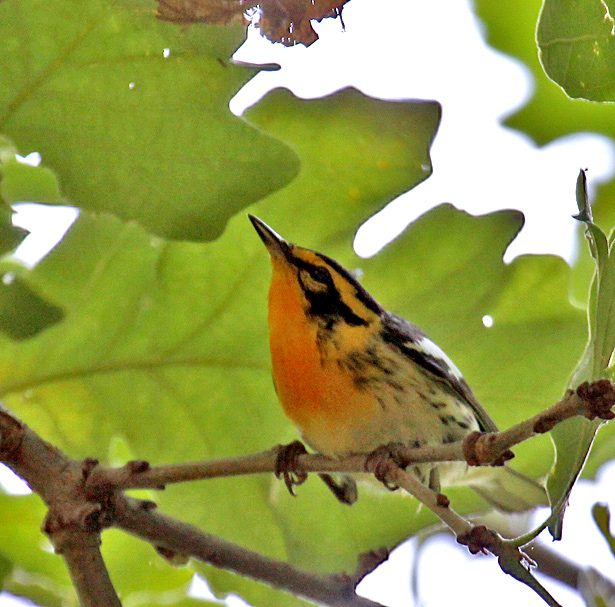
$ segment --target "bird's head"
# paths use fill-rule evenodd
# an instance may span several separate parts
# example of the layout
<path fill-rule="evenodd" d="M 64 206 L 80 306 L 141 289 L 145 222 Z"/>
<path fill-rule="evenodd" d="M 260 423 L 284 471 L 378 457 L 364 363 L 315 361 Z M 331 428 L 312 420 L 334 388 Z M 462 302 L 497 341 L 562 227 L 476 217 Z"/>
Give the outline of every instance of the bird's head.
<path fill-rule="evenodd" d="M 294 302 L 301 307 L 307 318 L 329 328 L 342 321 L 351 326 L 365 326 L 381 316 L 383 309 L 348 270 L 332 259 L 324 255 L 288 242 L 261 220 L 254 216 L 248 215 L 270 255 L 273 269 L 270 293 L 270 307 L 277 304 L 282 312 L 285 306 L 292 308 Z"/>

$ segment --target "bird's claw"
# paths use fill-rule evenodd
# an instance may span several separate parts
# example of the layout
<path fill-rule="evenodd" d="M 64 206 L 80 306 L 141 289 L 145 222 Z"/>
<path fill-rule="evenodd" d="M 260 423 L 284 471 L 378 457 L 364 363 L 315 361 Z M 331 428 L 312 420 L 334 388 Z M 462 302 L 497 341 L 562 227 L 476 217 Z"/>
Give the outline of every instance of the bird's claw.
<path fill-rule="evenodd" d="M 275 467 L 275 474 L 277 478 L 283 478 L 286 486 L 290 494 L 294 496 L 296 495 L 293 488 L 295 486 L 300 485 L 306 481 L 308 474 L 300 468 L 299 457 L 300 456 L 308 453 L 305 447 L 301 441 L 296 440 L 289 444 L 279 446 Z"/>
<path fill-rule="evenodd" d="M 379 480 L 388 490 L 393 491 L 399 488 L 398 486 L 390 482 L 387 477 L 388 473 L 388 468 L 391 462 L 404 469 L 408 466 L 409 462 L 405 454 L 405 447 L 400 443 L 390 443 L 378 447 L 367 456 L 365 468 L 367 472 L 372 472 L 377 480 Z"/>

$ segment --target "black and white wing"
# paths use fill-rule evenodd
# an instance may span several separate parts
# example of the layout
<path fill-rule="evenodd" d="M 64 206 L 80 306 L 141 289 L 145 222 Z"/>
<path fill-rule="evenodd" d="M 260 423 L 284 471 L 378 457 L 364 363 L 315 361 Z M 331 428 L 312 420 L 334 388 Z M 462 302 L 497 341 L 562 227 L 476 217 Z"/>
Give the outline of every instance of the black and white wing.
<path fill-rule="evenodd" d="M 382 333 L 382 338 L 431 375 L 442 387 L 461 399 L 472 409 L 482 431 L 489 432 L 497 431 L 496 425 L 484 409 L 479 403 L 457 367 L 437 344 L 432 341 L 417 327 L 405 319 L 389 312 L 385 312 L 382 319 L 384 326 Z"/>

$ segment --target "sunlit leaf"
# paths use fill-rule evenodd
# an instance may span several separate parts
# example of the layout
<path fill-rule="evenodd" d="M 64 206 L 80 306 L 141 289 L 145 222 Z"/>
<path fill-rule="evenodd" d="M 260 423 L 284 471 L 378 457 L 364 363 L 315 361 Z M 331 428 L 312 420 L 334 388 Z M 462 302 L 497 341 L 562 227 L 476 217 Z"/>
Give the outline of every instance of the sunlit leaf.
<path fill-rule="evenodd" d="M 254 73 L 229 62 L 229 58 L 245 37 L 242 27 L 197 26 L 186 31 L 155 19 L 151 3 L 63 0 L 45 4 L 35 0 L 6 0 L 0 3 L 0 63 L 3 67 L 0 83 L 0 131 L 10 136 L 22 154 L 39 151 L 45 165 L 55 171 L 70 205 L 93 211 L 108 211 L 123 219 L 135 219 L 153 233 L 179 239 L 208 240 L 218 237 L 231 215 L 289 182 L 298 172 L 298 161 L 292 150 L 250 126 L 228 111 L 228 101 Z"/>
<path fill-rule="evenodd" d="M 547 75 L 564 89 L 571 98 L 582 98 L 593 101 L 615 101 L 615 22 L 609 11 L 608 3 L 589 0 L 577 0 L 573 2 L 562 0 L 544 0 L 536 34 L 542 64 Z"/>
<path fill-rule="evenodd" d="M 12 160 L 6 162 L 2 168 L 2 180 L 0 184 L 0 196 L 10 204 L 22 202 L 45 203 L 63 203 L 63 198 L 61 194 L 57 177 L 50 169 L 44 166 L 32 166 Z"/>

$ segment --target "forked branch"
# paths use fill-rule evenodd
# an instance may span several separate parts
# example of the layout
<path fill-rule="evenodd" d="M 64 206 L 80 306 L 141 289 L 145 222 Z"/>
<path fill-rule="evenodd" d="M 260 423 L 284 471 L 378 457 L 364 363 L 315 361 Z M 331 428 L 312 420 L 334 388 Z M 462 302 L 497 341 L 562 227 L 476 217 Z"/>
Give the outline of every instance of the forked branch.
<path fill-rule="evenodd" d="M 48 536 L 56 552 L 64 558 L 82 607 L 120 607 L 121 603 L 114 589 L 100 551 L 100 533 L 108 519 L 104 505 L 97 501 L 88 500 L 84 491 L 88 471 L 93 467 L 94 461 L 79 462 L 70 459 L 58 449 L 43 440 L 34 432 L 5 410 L 0 408 L 0 461 L 27 482 L 48 506 L 48 512 L 43 525 L 43 530 Z"/>

